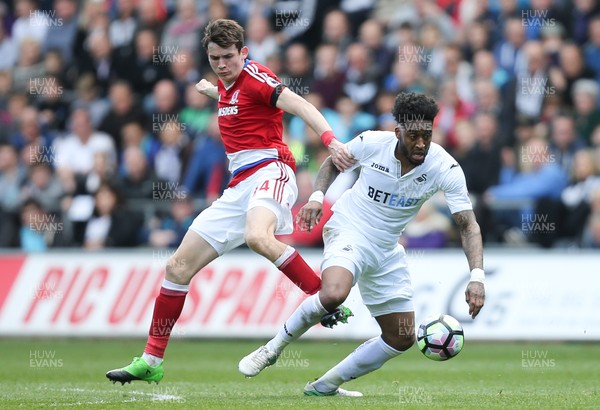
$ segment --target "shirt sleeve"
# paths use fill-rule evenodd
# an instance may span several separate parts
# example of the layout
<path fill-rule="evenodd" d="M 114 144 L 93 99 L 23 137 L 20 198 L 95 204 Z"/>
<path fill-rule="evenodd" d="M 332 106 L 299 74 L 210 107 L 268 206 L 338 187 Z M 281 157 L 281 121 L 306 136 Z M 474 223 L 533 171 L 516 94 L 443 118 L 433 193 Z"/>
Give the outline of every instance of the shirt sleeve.
<path fill-rule="evenodd" d="M 345 144 L 348 149 L 349 153 L 356 159 L 355 163 L 343 172 L 350 172 L 356 169 L 361 166 L 361 162 L 365 157 L 366 149 L 366 144 L 364 140 L 364 136 L 365 135 L 361 134 L 356 137 L 350 141 Z"/>
<path fill-rule="evenodd" d="M 261 102 L 267 105 L 275 106 L 280 95 L 285 87 L 277 77 L 277 76 L 265 67 L 259 66 L 253 63 L 249 63 L 245 69 L 249 76 L 252 85 L 251 89 L 256 98 Z"/>
<path fill-rule="evenodd" d="M 472 210 L 472 204 L 470 200 L 464 173 L 460 166 L 451 166 L 451 168 L 446 171 L 441 180 L 441 189 L 444 193 L 448 207 L 452 214 L 467 210 Z"/>

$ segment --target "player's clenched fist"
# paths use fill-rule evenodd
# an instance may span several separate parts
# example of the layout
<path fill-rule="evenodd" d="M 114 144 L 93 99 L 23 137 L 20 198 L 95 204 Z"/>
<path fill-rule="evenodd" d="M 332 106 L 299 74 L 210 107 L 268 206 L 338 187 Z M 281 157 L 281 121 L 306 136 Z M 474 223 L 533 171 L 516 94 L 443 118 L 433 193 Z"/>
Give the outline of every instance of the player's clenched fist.
<path fill-rule="evenodd" d="M 216 99 L 218 98 L 218 91 L 217 86 L 214 85 L 209 81 L 205 79 L 201 79 L 195 86 L 195 87 L 197 91 L 210 97 Z"/>
<path fill-rule="evenodd" d="M 317 201 L 310 201 L 302 207 L 298 213 L 296 219 L 296 223 L 300 228 L 301 231 L 306 231 L 310 232 L 319 222 L 322 216 L 322 209 L 323 205 Z"/>

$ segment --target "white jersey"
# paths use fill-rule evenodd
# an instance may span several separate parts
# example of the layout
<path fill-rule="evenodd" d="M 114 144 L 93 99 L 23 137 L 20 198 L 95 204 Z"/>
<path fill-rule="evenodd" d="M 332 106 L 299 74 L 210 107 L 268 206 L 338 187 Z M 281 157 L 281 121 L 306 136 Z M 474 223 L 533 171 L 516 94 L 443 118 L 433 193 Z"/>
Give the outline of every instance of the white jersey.
<path fill-rule="evenodd" d="M 438 191 L 443 191 L 451 213 L 473 209 L 468 194 L 464 173 L 454 158 L 439 145 L 432 142 L 423 164 L 416 167 L 405 175 L 401 175 L 401 163 L 395 156 L 395 148 L 398 141 L 394 132 L 382 131 L 368 131 L 361 134 L 345 145 L 357 161 L 347 172 L 360 167 L 361 171 L 357 182 L 338 199 L 332 208 L 334 213 L 327 225 L 333 228 L 351 225 L 374 245 L 386 248 L 395 247 L 403 230 L 410 221 L 415 217 L 423 203 Z"/>

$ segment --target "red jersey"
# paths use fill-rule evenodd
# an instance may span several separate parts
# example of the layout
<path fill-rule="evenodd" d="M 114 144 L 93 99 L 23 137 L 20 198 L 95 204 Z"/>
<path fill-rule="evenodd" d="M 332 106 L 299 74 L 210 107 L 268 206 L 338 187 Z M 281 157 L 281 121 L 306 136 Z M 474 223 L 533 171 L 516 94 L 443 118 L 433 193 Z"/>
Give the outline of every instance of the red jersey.
<path fill-rule="evenodd" d="M 279 80 L 270 69 L 254 61 L 246 60 L 243 70 L 233 84 L 226 88 L 221 79 L 218 80 L 218 122 L 222 138 L 229 161 L 229 169 L 233 176 L 230 186 L 234 185 L 270 162 L 281 161 L 295 170 L 295 160 L 287 145 L 282 141 L 282 131 L 283 111 L 276 107 L 277 100 L 284 87 Z"/>

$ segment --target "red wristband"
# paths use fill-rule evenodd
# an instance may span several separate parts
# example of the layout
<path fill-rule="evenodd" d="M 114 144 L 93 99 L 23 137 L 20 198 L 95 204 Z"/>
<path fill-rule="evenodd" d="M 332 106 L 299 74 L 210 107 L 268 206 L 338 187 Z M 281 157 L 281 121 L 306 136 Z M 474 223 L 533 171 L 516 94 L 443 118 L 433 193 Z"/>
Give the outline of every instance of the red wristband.
<path fill-rule="evenodd" d="M 321 135 L 321 139 L 323 143 L 327 148 L 333 140 L 337 138 L 335 136 L 333 132 L 334 131 L 329 130 L 327 131 L 326 131 Z"/>

